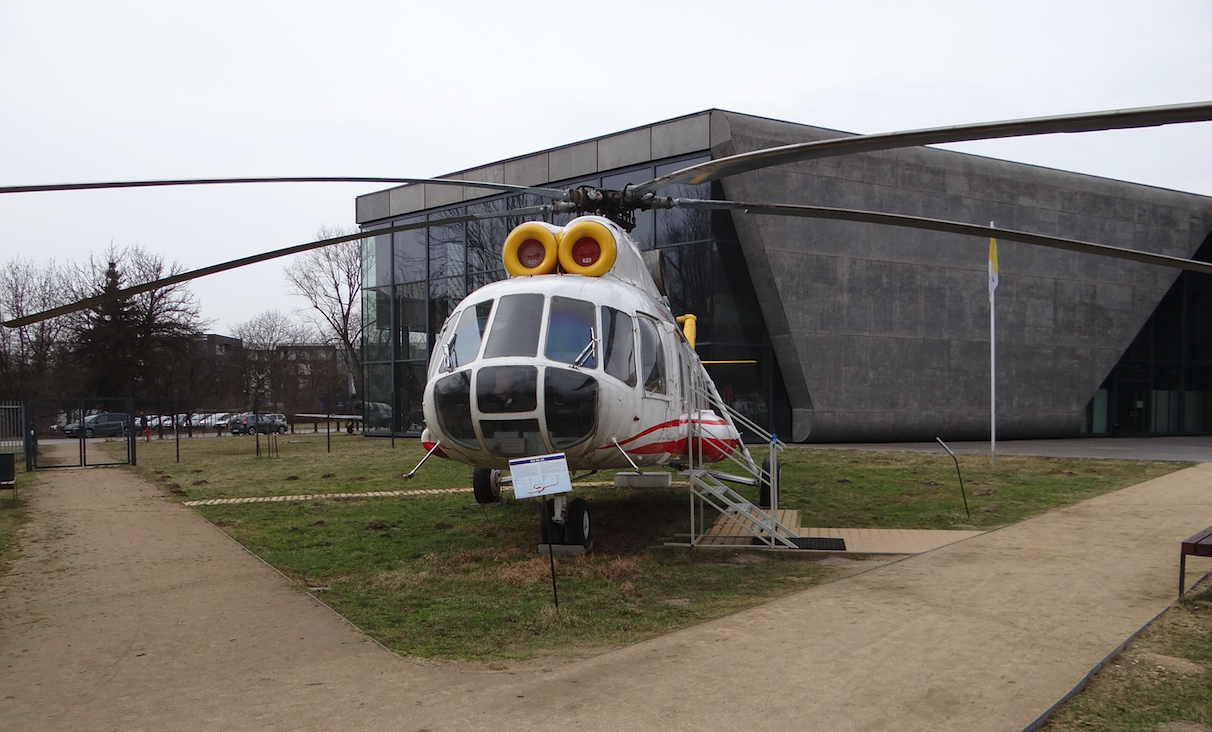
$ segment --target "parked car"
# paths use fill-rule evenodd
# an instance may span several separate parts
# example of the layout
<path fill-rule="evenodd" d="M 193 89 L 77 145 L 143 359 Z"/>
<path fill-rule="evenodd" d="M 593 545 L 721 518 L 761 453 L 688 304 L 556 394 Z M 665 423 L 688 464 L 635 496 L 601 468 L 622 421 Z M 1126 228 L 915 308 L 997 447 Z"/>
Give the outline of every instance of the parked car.
<path fill-rule="evenodd" d="M 228 429 L 233 435 L 242 433 L 244 419 L 249 416 L 249 413 L 232 413 L 227 424 Z"/>
<path fill-rule="evenodd" d="M 64 434 L 69 437 L 77 437 L 82 430 L 86 437 L 105 436 L 115 436 L 128 434 L 130 427 L 130 417 L 125 413 L 100 413 L 86 417 L 82 423 L 78 421 L 64 426 Z"/>
<path fill-rule="evenodd" d="M 252 434 L 256 432 L 264 434 L 274 433 L 283 434 L 287 432 L 288 428 L 284 420 L 279 422 L 271 418 L 270 414 L 246 415 L 242 421 L 231 429 L 233 434 Z"/>

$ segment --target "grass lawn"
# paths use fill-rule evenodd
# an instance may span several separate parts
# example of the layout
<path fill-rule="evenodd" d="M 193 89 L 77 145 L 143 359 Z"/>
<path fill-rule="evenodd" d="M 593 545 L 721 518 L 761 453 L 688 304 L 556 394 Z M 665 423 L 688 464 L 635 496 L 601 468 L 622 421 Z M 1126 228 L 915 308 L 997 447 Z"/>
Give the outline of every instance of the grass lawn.
<path fill-rule="evenodd" d="M 1142 632 L 1125 651 L 1097 674 L 1086 688 L 1054 713 L 1042 730 L 1046 732 L 1072 732 L 1078 730 L 1097 730 L 1111 732 L 1155 732 L 1162 723 L 1202 725 L 1212 725 L 1212 634 L 1212 592 L 1212 588 L 1188 595 Z M 1209 727 L 1171 726 L 1174 732 L 1195 732 Z"/>
<path fill-rule="evenodd" d="M 593 503 L 595 551 L 588 557 L 556 559 L 560 610 L 554 611 L 549 560 L 536 554 L 541 502 L 510 501 L 498 508 L 482 509 L 467 492 L 404 498 L 350 499 L 341 493 L 420 488 L 469 488 L 470 467 L 432 458 L 411 483 L 402 478 L 424 455 L 417 440 L 381 440 L 335 434 L 331 454 L 322 435 L 278 437 L 278 457 L 256 457 L 253 437 L 183 440 L 180 464 L 172 440 L 139 444 L 138 469 L 176 500 L 317 494 L 333 496 L 314 501 L 207 506 L 197 510 L 262 558 L 323 600 L 379 641 L 403 655 L 447 660 L 468 658 L 492 665 L 547 654 L 580 654 L 639 640 L 715 617 L 828 580 L 838 571 L 821 555 L 761 553 L 749 550 L 655 549 L 664 537 L 688 531 L 688 495 L 684 486 L 665 490 L 615 490 L 604 473 L 573 491 Z M 1096 461 L 1003 457 L 991 468 L 987 456 L 960 456 L 972 516 L 965 513 L 953 462 L 949 456 L 792 448 L 782 453 L 783 504 L 803 511 L 803 525 L 906 528 L 994 527 L 1177 470 L 1186 464 L 1139 461 Z"/>
<path fill-rule="evenodd" d="M 19 548 L 17 537 L 20 527 L 29 519 L 28 496 L 33 476 L 24 472 L 24 461 L 18 458 L 16 468 L 17 492 L 7 489 L 0 491 L 0 577 L 6 572 L 10 563 L 18 556 Z"/>

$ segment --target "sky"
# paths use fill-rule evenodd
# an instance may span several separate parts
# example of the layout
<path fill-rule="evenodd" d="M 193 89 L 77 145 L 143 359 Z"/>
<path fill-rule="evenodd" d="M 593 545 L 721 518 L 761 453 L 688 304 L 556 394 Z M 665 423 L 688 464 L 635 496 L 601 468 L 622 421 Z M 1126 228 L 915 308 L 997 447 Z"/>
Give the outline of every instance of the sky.
<path fill-rule="evenodd" d="M 217 0 L 201 4 L 135 0 L 0 0 L 0 185 L 201 177 L 336 176 L 432 177 L 713 107 L 856 133 L 869 133 L 1212 99 L 1212 4 L 1204 0 L 1022 0 L 1013 3 L 868 1 L 626 2 L 461 2 Z M 13 258 L 81 262 L 113 245 L 144 247 L 189 269 L 312 240 L 321 227 L 354 227 L 354 197 L 387 186 L 346 184 L 263 185 L 0 195 L 0 264 Z M 952 149 L 1212 196 L 1212 122 L 1160 128 L 954 145 Z M 303 311 L 306 301 L 289 294 L 280 260 L 194 281 L 209 331 L 225 333 L 266 310 Z"/>

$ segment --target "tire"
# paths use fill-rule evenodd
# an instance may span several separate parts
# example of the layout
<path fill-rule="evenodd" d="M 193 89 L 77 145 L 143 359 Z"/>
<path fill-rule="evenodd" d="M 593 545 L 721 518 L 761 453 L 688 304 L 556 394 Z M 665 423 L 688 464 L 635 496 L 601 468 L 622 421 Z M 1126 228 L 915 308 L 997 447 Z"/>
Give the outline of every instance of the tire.
<path fill-rule="evenodd" d="M 551 519 L 554 512 L 554 501 L 550 501 L 544 500 L 545 506 L 541 513 L 541 517 L 540 536 L 542 544 L 564 544 L 564 526 L 556 523 Z"/>
<path fill-rule="evenodd" d="M 766 478 L 759 479 L 759 498 L 758 507 L 764 509 L 771 508 L 771 486 L 769 482 Z M 767 476 L 770 472 L 770 458 L 765 458 L 762 463 L 762 469 Z M 781 476 L 781 466 L 777 473 L 774 477 L 776 484 Z"/>
<path fill-rule="evenodd" d="M 588 550 L 592 547 L 592 535 L 590 515 L 588 503 L 584 498 L 577 498 L 570 503 L 567 510 L 567 519 L 565 525 L 565 543 L 572 545 L 579 545 Z"/>
<path fill-rule="evenodd" d="M 473 468 L 473 492 L 476 502 L 482 505 L 499 503 L 501 490 L 501 471 L 496 469 Z"/>
<path fill-rule="evenodd" d="M 94 437 L 94 429 L 90 428 L 86 430 L 85 434 L 87 438 L 91 438 Z"/>

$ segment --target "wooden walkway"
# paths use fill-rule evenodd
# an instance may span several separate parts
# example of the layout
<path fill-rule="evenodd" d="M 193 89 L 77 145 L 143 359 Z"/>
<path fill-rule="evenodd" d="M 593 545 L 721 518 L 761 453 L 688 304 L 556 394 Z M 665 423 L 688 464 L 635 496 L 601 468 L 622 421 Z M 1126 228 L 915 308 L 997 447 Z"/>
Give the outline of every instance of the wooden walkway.
<path fill-rule="evenodd" d="M 917 554 L 925 552 L 985 533 L 981 531 L 943 530 L 866 529 L 800 527 L 800 511 L 782 509 L 778 511 L 778 522 L 795 530 L 800 537 L 823 538 L 838 538 L 844 540 L 846 549 L 835 553 L 870 554 Z M 700 546 L 752 546 L 752 536 L 741 527 L 736 520 L 721 514 L 703 537 Z M 741 518 L 742 523 L 749 524 L 748 520 Z M 827 550 L 803 550 L 818 552 Z"/>

